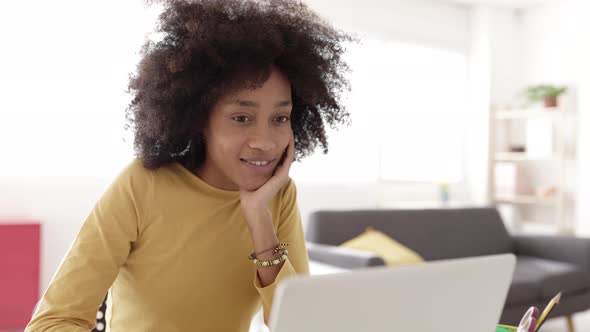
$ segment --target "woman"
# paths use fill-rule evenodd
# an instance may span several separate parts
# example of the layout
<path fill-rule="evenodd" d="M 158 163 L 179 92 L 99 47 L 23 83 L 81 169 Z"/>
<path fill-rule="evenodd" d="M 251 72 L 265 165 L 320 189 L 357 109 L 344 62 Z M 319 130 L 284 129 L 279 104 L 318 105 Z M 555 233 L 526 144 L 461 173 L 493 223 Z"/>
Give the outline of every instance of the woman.
<path fill-rule="evenodd" d="M 294 1 L 203 0 L 199 1 L 168 1 L 159 19 L 160 42 L 146 42 L 136 74 L 129 79 L 133 99 L 127 111 L 129 126 L 134 130 L 136 157 L 116 178 L 94 207 L 41 300 L 26 331 L 87 331 L 94 326 L 97 310 L 107 292 L 112 300 L 108 305 L 107 323 L 109 331 L 247 331 L 252 317 L 262 305 L 267 323 L 276 284 L 289 276 L 308 273 L 308 262 L 294 184 L 288 175 L 293 158 L 307 156 L 319 145 L 327 152 L 324 122 L 333 126 L 346 121 L 347 115 L 339 100 L 342 89 L 348 87 L 344 74 L 347 68 L 341 57 L 343 50 L 341 43 L 352 39 L 329 26 L 301 3 Z"/>

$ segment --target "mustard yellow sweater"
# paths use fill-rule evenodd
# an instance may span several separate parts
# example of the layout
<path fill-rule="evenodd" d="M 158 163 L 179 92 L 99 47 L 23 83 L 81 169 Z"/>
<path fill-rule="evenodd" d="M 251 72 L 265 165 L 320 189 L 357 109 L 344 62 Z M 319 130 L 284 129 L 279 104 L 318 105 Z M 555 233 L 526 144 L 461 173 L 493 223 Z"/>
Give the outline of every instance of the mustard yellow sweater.
<path fill-rule="evenodd" d="M 248 331 L 252 316 L 263 306 L 267 323 L 276 285 L 282 280 L 297 273 L 308 273 L 308 263 L 300 217 L 296 201 L 296 189 L 292 179 L 274 198 L 271 205 L 274 225 L 279 241 L 289 243 L 289 256 L 273 284 L 262 288 L 257 278 L 256 266 L 246 258 L 253 250 L 250 235 L 240 209 L 239 192 L 221 190 L 209 185 L 177 163 L 154 170 L 145 169 L 136 158 L 117 177 L 99 200 L 85 221 L 78 235 L 41 300 L 26 331 L 53 331 L 68 332 L 88 331 L 95 326 L 97 311 L 109 288 L 112 302 L 107 315 L 108 332 L 241 331 Z"/>

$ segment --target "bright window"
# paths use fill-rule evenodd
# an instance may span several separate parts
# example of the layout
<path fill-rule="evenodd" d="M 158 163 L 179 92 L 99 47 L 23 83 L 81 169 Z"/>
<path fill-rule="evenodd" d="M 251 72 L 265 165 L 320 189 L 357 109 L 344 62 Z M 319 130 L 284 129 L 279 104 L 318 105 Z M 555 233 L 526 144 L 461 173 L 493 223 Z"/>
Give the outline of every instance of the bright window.
<path fill-rule="evenodd" d="M 97 2 L 58 0 L 28 2 L 13 1 L 0 3 L 0 37 L 4 46 L 0 56 L 0 147 L 1 154 L 0 176 L 90 175 L 112 177 L 133 157 L 132 135 L 124 130 L 125 110 L 131 98 L 127 92 L 128 74 L 134 71 L 139 58 L 139 50 L 154 18 L 151 9 L 145 9 L 142 1 L 115 1 Z"/>
<path fill-rule="evenodd" d="M 293 167 L 293 174 L 298 181 L 313 183 L 363 183 L 380 181 L 435 182 L 457 182 L 462 178 L 464 122 L 466 95 L 467 68 L 465 55 L 456 52 L 401 43 L 365 39 L 361 47 L 350 47 L 346 58 L 352 70 L 350 77 L 352 89 L 345 97 L 352 124 L 337 131 L 329 130 L 329 155 L 317 154 Z"/>

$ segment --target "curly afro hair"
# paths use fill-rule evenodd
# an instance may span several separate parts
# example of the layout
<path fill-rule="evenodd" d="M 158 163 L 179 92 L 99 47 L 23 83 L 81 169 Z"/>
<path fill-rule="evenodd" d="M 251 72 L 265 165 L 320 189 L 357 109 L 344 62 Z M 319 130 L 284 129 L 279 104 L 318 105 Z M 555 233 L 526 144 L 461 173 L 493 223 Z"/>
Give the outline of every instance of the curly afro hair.
<path fill-rule="evenodd" d="M 334 128 L 339 124 L 348 123 L 348 114 L 340 101 L 341 93 L 351 87 L 344 75 L 350 70 L 342 58 L 344 50 L 343 42 L 356 41 L 354 37 L 335 29 L 320 18 L 301 2 L 294 0 L 190 0 L 177 1 L 164 1 L 164 10 L 159 17 L 156 30 L 162 37 L 158 42 L 146 41 L 141 51 L 142 58 L 137 67 L 137 72 L 130 76 L 129 91 L 133 98 L 126 111 L 126 129 L 133 128 L 135 153 L 147 168 L 154 169 L 173 162 L 179 162 L 189 169 L 198 168 L 204 160 L 206 148 L 202 133 L 207 123 L 210 109 L 221 96 L 241 89 L 261 86 L 269 77 L 272 65 L 278 67 L 290 80 L 292 88 L 292 107 L 291 123 L 294 134 L 297 159 L 310 155 L 319 144 L 326 154 L 328 150 L 325 123 Z"/>

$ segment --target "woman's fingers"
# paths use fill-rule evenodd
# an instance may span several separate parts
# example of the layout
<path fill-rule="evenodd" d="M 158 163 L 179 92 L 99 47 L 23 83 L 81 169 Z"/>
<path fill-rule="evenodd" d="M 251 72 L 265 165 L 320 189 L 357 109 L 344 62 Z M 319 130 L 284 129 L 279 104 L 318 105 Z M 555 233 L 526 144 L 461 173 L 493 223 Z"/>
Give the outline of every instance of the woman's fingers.
<path fill-rule="evenodd" d="M 294 159 L 295 150 L 294 147 L 294 140 L 292 136 L 287 147 L 287 148 L 285 157 L 282 163 L 277 170 L 276 175 L 277 176 L 283 178 L 288 178 L 289 171 Z"/>

